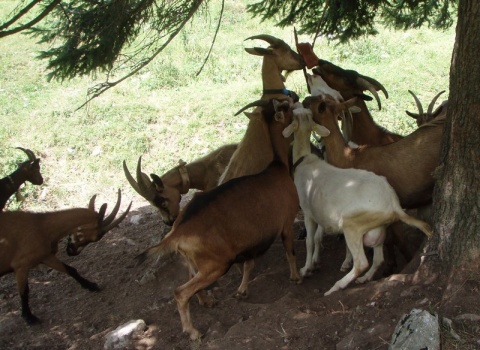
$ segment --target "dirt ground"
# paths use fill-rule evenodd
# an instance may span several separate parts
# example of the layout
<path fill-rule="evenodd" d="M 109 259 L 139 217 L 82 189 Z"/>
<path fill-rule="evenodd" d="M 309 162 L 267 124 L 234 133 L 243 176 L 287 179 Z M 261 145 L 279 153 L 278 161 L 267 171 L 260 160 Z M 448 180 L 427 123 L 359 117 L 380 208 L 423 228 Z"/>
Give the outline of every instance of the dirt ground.
<path fill-rule="evenodd" d="M 0 278 L 0 349 L 63 349 L 78 350 L 103 349 L 106 335 L 117 327 L 131 320 L 143 319 L 149 327 L 135 341 L 134 349 L 375 349 L 387 349 L 392 333 L 400 318 L 414 308 L 424 309 L 454 320 L 453 326 L 462 340 L 456 341 L 446 331 L 442 331 L 442 349 L 480 349 L 480 321 L 456 321 L 456 316 L 464 314 L 480 314 L 479 292 L 480 281 L 477 270 L 445 299 L 444 286 L 436 284 L 413 285 L 381 279 L 362 285 L 354 285 L 327 297 L 322 296 L 344 273 L 339 271 L 345 252 L 344 241 L 333 236 L 325 237 L 321 268 L 299 285 L 290 283 L 287 261 L 280 241 L 275 242 L 268 252 L 257 260 L 249 287 L 249 297 L 241 302 L 233 297 L 242 277 L 235 266 L 221 278 L 211 291 L 219 302 L 214 308 L 201 307 L 195 297 L 189 302 L 194 325 L 205 334 L 201 342 L 192 342 L 182 331 L 173 293 L 175 288 L 187 281 L 187 272 L 179 258 L 171 258 L 164 261 L 135 265 L 134 257 L 158 241 L 167 229 L 163 225 L 158 214 L 148 205 L 134 209 L 119 227 L 111 231 L 98 244 L 90 244 L 78 257 L 67 257 L 63 242 L 58 255 L 61 260 L 75 267 L 81 275 L 100 284 L 102 292 L 90 292 L 82 288 L 72 278 L 43 267 L 36 268 L 30 274 L 30 304 L 33 313 L 43 321 L 39 326 L 27 326 L 20 315 L 20 299 L 17 293 L 13 274 Z M 298 239 L 295 246 L 298 266 L 303 267 L 305 256 L 305 241 Z M 132 224 L 132 216 L 141 216 L 140 223 Z"/>

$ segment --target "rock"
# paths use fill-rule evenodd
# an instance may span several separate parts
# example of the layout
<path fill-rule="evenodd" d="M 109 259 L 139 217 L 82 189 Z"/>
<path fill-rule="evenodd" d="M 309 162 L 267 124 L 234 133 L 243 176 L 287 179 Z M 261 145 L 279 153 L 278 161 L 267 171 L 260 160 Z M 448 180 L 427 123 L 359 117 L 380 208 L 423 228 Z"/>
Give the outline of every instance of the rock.
<path fill-rule="evenodd" d="M 133 348 L 132 343 L 132 337 L 137 334 L 143 332 L 146 328 L 146 323 L 142 320 L 132 320 L 118 327 L 113 331 L 108 333 L 106 337 L 106 341 L 104 345 L 104 349 L 129 349 Z"/>
<path fill-rule="evenodd" d="M 130 223 L 135 224 L 133 225 L 137 225 L 141 222 L 142 216 L 142 215 L 132 215 L 130 218 Z"/>
<path fill-rule="evenodd" d="M 420 349 L 431 350 L 440 350 L 440 337 L 438 315 L 433 315 L 426 311 L 417 309 L 413 309 L 410 313 L 403 316 L 398 323 L 392 336 L 389 348 L 389 350 L 416 350 Z"/>

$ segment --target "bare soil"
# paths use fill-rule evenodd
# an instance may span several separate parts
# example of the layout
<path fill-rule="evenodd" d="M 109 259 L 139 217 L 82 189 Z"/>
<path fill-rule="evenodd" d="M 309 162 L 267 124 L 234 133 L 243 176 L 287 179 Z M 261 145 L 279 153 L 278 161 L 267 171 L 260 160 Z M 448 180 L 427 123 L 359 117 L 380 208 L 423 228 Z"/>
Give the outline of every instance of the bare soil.
<path fill-rule="evenodd" d="M 124 222 L 105 236 L 101 242 L 89 245 L 78 257 L 68 257 L 62 244 L 58 255 L 61 260 L 75 267 L 81 275 L 100 284 L 102 292 L 90 292 L 84 289 L 72 278 L 40 266 L 30 272 L 30 304 L 33 313 L 43 321 L 39 326 L 28 326 L 20 316 L 20 299 L 17 292 L 13 274 L 0 278 L 0 349 L 103 349 L 106 335 L 117 327 L 131 320 L 143 319 L 149 327 L 135 339 L 132 349 L 380 349 L 387 349 L 392 333 L 400 318 L 414 308 L 425 309 L 451 319 L 461 341 L 454 340 L 446 331 L 442 331 L 442 349 L 480 349 L 480 321 L 455 321 L 455 317 L 462 314 L 480 314 L 478 270 L 468 271 L 468 277 L 450 290 L 446 299 L 444 286 L 438 283 L 415 285 L 381 279 L 362 285 L 354 285 L 327 297 L 322 296 L 344 274 L 339 270 L 345 254 L 345 242 L 335 236 L 325 237 L 322 258 L 322 265 L 315 274 L 298 285 L 290 283 L 287 262 L 281 242 L 275 242 L 268 252 L 256 261 L 247 299 L 239 301 L 233 297 L 242 277 L 235 265 L 210 291 L 219 302 L 214 308 L 201 307 L 195 297 L 189 302 L 194 325 L 205 334 L 201 342 L 192 342 L 182 331 L 174 297 L 174 289 L 187 280 L 187 271 L 179 257 L 137 266 L 133 258 L 160 240 L 166 230 L 158 215 L 152 208 L 145 206 L 132 211 Z M 298 267 L 303 267 L 305 256 L 305 241 L 297 239 L 296 247 Z M 141 214 L 141 221 L 136 224 L 131 222 L 132 217 Z"/>

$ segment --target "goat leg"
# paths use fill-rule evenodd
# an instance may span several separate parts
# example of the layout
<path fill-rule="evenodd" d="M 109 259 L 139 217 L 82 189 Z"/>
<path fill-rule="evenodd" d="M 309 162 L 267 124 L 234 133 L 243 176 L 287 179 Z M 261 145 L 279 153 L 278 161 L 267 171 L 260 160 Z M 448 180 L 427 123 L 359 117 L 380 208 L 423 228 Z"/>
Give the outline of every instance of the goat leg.
<path fill-rule="evenodd" d="M 302 282 L 302 278 L 299 273 L 297 269 L 296 262 L 294 247 L 294 243 L 293 236 L 294 238 L 293 229 L 293 225 L 290 225 L 290 227 L 284 230 L 281 235 L 284 248 L 286 252 L 287 258 L 290 268 L 290 280 L 298 285 Z M 291 222 L 293 223 L 293 219 Z"/>
<path fill-rule="evenodd" d="M 51 268 L 63 273 L 67 274 L 75 279 L 82 287 L 91 291 L 95 291 L 97 292 L 101 290 L 97 284 L 86 279 L 81 276 L 76 269 L 58 260 L 55 256 L 51 255 L 42 261 L 42 263 Z"/>
<path fill-rule="evenodd" d="M 30 325 L 37 324 L 41 321 L 35 316 L 32 313 L 29 306 L 29 297 L 28 274 L 28 270 L 21 269 L 15 271 L 16 276 L 17 288 L 21 298 L 22 318 Z"/>
<path fill-rule="evenodd" d="M 243 270 L 243 274 L 241 283 L 237 290 L 236 295 L 235 293 L 235 298 L 240 299 L 245 299 L 248 295 L 248 285 L 250 278 L 251 271 L 253 270 L 255 264 L 254 259 L 252 259 L 244 262 Z"/>
<path fill-rule="evenodd" d="M 211 308 L 215 306 L 216 302 L 215 298 L 204 289 L 200 290 L 196 293 L 196 294 L 199 304 L 206 307 Z M 192 264 L 187 261 L 188 268 L 189 272 L 189 277 L 190 279 L 194 277 L 197 273 L 195 269 Z"/>

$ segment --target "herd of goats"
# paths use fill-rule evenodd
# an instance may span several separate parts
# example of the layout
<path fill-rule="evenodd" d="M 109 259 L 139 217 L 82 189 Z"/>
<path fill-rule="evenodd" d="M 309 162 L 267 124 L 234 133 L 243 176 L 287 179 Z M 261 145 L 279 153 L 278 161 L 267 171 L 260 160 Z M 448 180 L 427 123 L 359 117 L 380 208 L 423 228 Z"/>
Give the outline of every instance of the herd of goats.
<path fill-rule="evenodd" d="M 241 108 L 250 121 L 244 136 L 240 143 L 226 145 L 201 158 L 189 163 L 182 162 L 162 176 L 151 174 L 150 178 L 142 171 L 141 156 L 138 160 L 135 179 L 123 162 L 126 179 L 136 191 L 158 209 L 165 224 L 172 226 L 170 231 L 159 243 L 136 257 L 138 264 L 149 258 L 178 253 L 184 257 L 191 278 L 174 291 L 183 329 L 194 341 L 202 335 L 192 324 L 188 301 L 196 294 L 201 305 L 212 306 L 216 301 L 204 290 L 226 273 L 234 263 L 243 263 L 243 277 L 236 293 L 236 298 L 245 298 L 248 293 L 249 276 L 254 266 L 254 259 L 265 252 L 278 237 L 282 239 L 290 269 L 290 280 L 299 283 L 314 272 L 320 261 L 320 250 L 323 235 L 343 233 L 347 248 L 341 271 L 350 271 L 327 291 L 325 295 L 343 289 L 353 281 L 364 282 L 371 280 L 384 261 L 394 260 L 395 248 L 408 260 L 416 253 L 405 247 L 403 228 L 399 221 L 415 227 L 428 237 L 432 235 L 431 225 L 406 213 L 402 208 L 413 209 L 431 204 L 434 181 L 433 173 L 439 162 L 440 145 L 448 102 L 444 101 L 434 112 L 433 108 L 440 93 L 431 102 L 426 113 L 412 91 L 419 113 L 406 113 L 417 120 L 419 128 L 405 137 L 391 132 L 375 123 L 365 102 L 373 99 L 365 91 L 372 93 L 380 109 L 381 103 L 377 90 L 388 96 L 386 89 L 376 80 L 351 70 L 345 70 L 316 56 L 309 43 L 297 43 L 298 54 L 282 40 L 265 34 L 247 38 L 263 40 L 269 44 L 268 48 L 256 47 L 244 49 L 249 53 L 263 58 L 262 70 L 263 92 L 261 99 Z M 59 240 L 68 236 L 66 251 L 68 255 L 77 255 L 88 244 L 99 240 L 127 216 L 130 206 L 116 219 L 121 200 L 120 189 L 114 210 L 106 217 L 106 203 L 95 211 L 95 195 L 87 207 L 40 213 L 21 211 L 2 211 L 7 201 L 26 181 L 39 185 L 43 183 L 38 159 L 32 151 L 21 148 L 29 158 L 11 174 L 0 180 L 0 241 L 0 276 L 14 272 L 21 301 L 22 316 L 29 325 L 40 321 L 29 308 L 28 270 L 40 264 L 70 275 L 86 289 L 98 292 L 98 285 L 84 278 L 72 267 L 60 261 L 56 256 Z M 304 268 L 297 269 L 294 251 L 294 222 L 300 207 L 303 212 L 306 231 L 306 262 Z M 304 69 L 310 95 L 300 102 L 298 96 L 285 88 L 282 72 Z M 199 190 L 184 208 L 180 208 L 180 197 L 191 189 Z M 370 270 L 364 247 L 374 248 Z M 312 136 L 321 137 L 322 151 L 312 144 Z"/>

